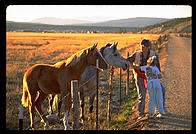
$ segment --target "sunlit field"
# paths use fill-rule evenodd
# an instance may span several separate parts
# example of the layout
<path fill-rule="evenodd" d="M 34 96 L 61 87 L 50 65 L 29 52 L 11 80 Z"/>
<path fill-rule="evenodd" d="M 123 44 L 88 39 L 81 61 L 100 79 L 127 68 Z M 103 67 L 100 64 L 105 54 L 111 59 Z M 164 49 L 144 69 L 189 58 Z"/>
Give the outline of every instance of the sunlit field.
<path fill-rule="evenodd" d="M 18 107 L 21 102 L 22 88 L 22 81 L 23 75 L 28 68 L 37 63 L 55 64 L 55 63 L 68 58 L 73 54 L 80 50 L 90 46 L 94 44 L 94 43 L 98 43 L 99 50 L 103 45 L 104 46 L 108 43 L 118 42 L 118 49 L 121 53 L 124 58 L 127 58 L 127 53 L 128 51 L 131 55 L 137 48 L 142 39 L 148 39 L 153 42 L 159 38 L 160 34 L 100 34 L 96 33 L 92 34 L 76 33 L 41 33 L 11 32 L 7 32 L 6 35 L 6 128 L 12 130 L 18 130 Z M 104 102 L 100 102 L 100 111 L 99 109 L 100 117 L 100 124 L 99 129 L 106 129 L 105 117 L 107 106 L 107 100 L 103 98 L 98 100 Z M 24 128 L 27 128 L 30 124 L 29 116 L 27 108 L 25 108 L 24 117 Z M 38 129 L 43 129 L 43 125 L 38 122 L 34 127 Z M 107 97 L 108 91 L 104 91 L 102 88 L 99 93 L 104 95 L 103 96 Z M 45 113 L 47 109 L 47 100 L 45 100 L 43 108 Z M 86 125 L 81 128 L 83 129 L 95 129 L 93 126 L 90 128 L 89 125 Z M 116 83 L 118 83 L 118 74 L 119 72 L 116 68 L 115 72 L 116 76 Z M 104 75 L 109 75 L 106 70 L 106 73 L 102 73 L 101 76 L 104 77 Z M 113 110 L 116 115 L 119 110 L 115 110 L 115 105 Z M 113 95 L 118 94 L 119 91 L 115 90 L 114 91 Z M 85 116 L 87 116 L 88 108 L 85 112 Z M 36 112 L 36 116 L 35 120 L 39 119 Z M 71 113 L 70 114 L 70 118 L 72 118 Z M 88 102 L 86 98 L 85 102 Z M 96 111 L 94 106 L 94 112 Z"/>

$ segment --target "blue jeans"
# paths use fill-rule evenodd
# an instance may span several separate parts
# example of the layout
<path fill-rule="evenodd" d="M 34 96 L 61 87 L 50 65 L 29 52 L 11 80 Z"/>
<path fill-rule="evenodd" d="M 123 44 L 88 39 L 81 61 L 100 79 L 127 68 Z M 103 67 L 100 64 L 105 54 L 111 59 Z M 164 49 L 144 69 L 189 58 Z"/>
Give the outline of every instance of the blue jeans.
<path fill-rule="evenodd" d="M 163 96 L 163 107 L 165 111 L 165 88 L 162 83 L 160 83 L 161 85 Z"/>
<path fill-rule="evenodd" d="M 163 103 L 163 99 L 162 88 L 159 80 L 157 79 L 153 80 L 152 80 L 148 82 L 148 86 L 149 96 L 150 97 L 149 100 L 149 110 L 151 115 L 153 115 L 155 110 L 155 106 L 157 105 L 159 113 L 163 114 L 164 112 Z"/>
<path fill-rule="evenodd" d="M 137 77 L 136 84 L 138 95 L 138 111 L 140 116 L 143 116 L 144 115 L 145 107 L 145 103 L 146 89 L 144 86 L 143 79 L 139 77 Z M 161 90 L 162 88 L 163 100 L 163 107 L 165 111 L 165 88 L 162 84 L 161 82 L 161 88 L 162 86 Z"/>
<path fill-rule="evenodd" d="M 145 106 L 145 100 L 146 92 L 146 88 L 144 87 L 143 78 L 137 77 L 136 83 L 138 84 L 136 84 L 138 96 L 138 108 L 139 116 L 144 116 Z"/>

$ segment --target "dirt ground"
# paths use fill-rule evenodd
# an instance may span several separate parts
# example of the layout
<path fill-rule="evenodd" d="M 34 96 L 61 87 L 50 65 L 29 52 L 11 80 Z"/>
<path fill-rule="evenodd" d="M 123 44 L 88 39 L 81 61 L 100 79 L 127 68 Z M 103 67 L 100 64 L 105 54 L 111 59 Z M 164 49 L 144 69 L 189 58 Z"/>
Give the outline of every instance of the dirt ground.
<path fill-rule="evenodd" d="M 166 101 L 165 104 L 168 112 L 163 119 L 159 119 L 155 118 L 150 119 L 149 120 L 147 116 L 137 121 L 138 114 L 137 109 L 137 103 L 134 114 L 130 116 L 128 121 L 126 125 L 126 130 L 192 130 L 192 43 L 190 38 L 178 37 L 174 35 L 170 35 L 167 45 L 163 47 L 159 56 L 163 77 L 161 81 L 166 89 L 166 93 L 165 97 Z M 148 96 L 147 94 L 146 105 L 146 113 L 148 113 Z"/>

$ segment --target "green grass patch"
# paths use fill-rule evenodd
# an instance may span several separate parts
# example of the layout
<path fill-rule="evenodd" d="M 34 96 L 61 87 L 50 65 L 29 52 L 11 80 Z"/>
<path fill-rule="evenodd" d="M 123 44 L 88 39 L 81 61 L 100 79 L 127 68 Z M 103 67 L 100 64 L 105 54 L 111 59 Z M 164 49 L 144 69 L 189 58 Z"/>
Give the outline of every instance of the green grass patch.
<path fill-rule="evenodd" d="M 132 90 L 130 94 L 128 99 L 127 100 L 123 105 L 122 107 L 124 108 L 122 112 L 120 114 L 113 117 L 109 124 L 109 129 L 114 130 L 124 130 L 126 122 L 127 122 L 128 116 L 131 116 L 129 115 L 133 114 L 134 110 L 133 112 L 132 108 L 134 105 L 136 101 L 137 96 L 137 92 L 136 90 Z"/>

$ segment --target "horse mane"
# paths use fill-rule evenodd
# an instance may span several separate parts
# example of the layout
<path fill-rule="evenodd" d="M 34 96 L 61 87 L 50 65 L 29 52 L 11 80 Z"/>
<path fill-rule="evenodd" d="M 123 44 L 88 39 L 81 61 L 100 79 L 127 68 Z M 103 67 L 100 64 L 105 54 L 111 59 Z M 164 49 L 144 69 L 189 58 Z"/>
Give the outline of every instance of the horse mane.
<path fill-rule="evenodd" d="M 89 51 L 93 48 L 91 45 L 90 47 L 83 49 L 78 52 L 74 54 L 65 61 L 67 67 L 69 64 L 69 66 L 73 66 L 78 63 L 81 59 L 82 58 L 87 55 L 88 55 Z"/>
<path fill-rule="evenodd" d="M 109 46 L 109 47 L 113 44 L 108 43 L 108 44 L 100 49 L 101 54 L 103 55 L 104 49 Z"/>
<path fill-rule="evenodd" d="M 66 60 L 63 60 L 54 64 L 55 67 L 58 68 L 62 67 L 64 65 L 65 67 L 66 63 Z"/>
<path fill-rule="evenodd" d="M 89 51 L 91 51 L 94 46 L 90 46 L 90 47 L 83 49 L 77 52 L 71 56 L 66 60 L 63 60 L 54 64 L 53 66 L 55 66 L 57 68 L 64 67 L 65 66 L 69 66 L 67 65 L 72 66 L 73 66 L 78 63 L 81 59 L 82 58 L 87 55 L 88 55 Z"/>

